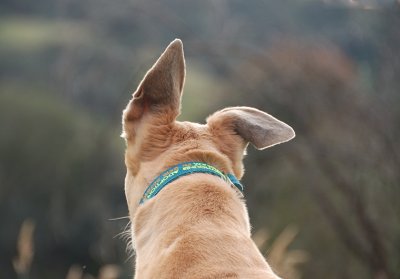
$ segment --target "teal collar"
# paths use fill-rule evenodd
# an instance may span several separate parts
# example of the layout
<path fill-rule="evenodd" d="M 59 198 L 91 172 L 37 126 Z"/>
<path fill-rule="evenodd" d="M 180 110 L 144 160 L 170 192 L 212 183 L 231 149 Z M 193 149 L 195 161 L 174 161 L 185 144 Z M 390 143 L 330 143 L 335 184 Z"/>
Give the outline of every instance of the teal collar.
<path fill-rule="evenodd" d="M 201 162 L 186 162 L 171 167 L 166 170 L 160 174 L 157 178 L 152 181 L 145 191 L 140 201 L 140 204 L 143 204 L 145 200 L 149 200 L 155 196 L 166 186 L 170 183 L 179 178 L 193 173 L 207 173 L 221 178 L 225 181 L 234 186 L 242 193 L 244 189 L 243 185 L 239 181 L 234 175 L 230 173 L 226 174 L 222 172 L 216 168 L 208 164 Z"/>

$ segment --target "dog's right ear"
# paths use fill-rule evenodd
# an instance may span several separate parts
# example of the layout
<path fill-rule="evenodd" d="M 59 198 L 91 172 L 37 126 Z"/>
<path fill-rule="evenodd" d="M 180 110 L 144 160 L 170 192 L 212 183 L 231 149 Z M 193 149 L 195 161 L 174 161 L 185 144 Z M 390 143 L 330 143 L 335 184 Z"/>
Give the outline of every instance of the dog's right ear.
<path fill-rule="evenodd" d="M 127 140 L 134 134 L 135 126 L 139 124 L 142 119 L 147 116 L 160 116 L 167 124 L 174 121 L 180 112 L 181 95 L 184 83 L 185 75 L 185 65 L 182 42 L 176 38 L 166 49 L 150 70 L 147 73 L 138 87 L 123 113 L 123 124 L 124 130 L 123 135 Z"/>
<path fill-rule="evenodd" d="M 295 137 L 295 132 L 289 125 L 264 112 L 254 108 L 246 107 L 230 107 L 217 112 L 208 118 L 207 121 L 208 125 L 218 134 L 226 136 L 231 135 L 239 136 L 243 141 L 244 145 L 251 143 L 258 149 L 264 149 L 280 143 L 288 141 Z"/>

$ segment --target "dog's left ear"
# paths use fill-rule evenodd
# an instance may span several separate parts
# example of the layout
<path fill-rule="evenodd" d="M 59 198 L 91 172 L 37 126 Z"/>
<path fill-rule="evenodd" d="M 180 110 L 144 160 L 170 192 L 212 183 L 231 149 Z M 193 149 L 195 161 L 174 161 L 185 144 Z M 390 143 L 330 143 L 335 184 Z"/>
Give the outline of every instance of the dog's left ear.
<path fill-rule="evenodd" d="M 258 149 L 263 149 L 284 142 L 288 141 L 295 137 L 295 132 L 290 126 L 268 114 L 255 108 L 245 107 L 230 107 L 217 112 L 207 119 L 207 123 L 210 127 L 212 131 L 218 135 L 226 138 L 229 136 L 239 136 L 243 141 L 244 147 L 250 142 Z"/>
<path fill-rule="evenodd" d="M 185 64 L 183 50 L 182 40 L 176 39 L 169 45 L 143 79 L 134 94 L 132 99 L 124 111 L 123 119 L 124 124 L 131 123 L 140 121 L 147 114 L 158 115 L 162 114 L 163 118 L 169 121 L 174 121 L 180 112 L 180 107 L 181 95 L 184 83 L 185 75 Z"/>

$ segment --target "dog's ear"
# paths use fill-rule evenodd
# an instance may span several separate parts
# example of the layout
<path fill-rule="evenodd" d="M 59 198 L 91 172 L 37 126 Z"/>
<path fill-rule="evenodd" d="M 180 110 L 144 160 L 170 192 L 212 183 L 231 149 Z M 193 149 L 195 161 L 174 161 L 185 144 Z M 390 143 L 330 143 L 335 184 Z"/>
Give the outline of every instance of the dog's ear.
<path fill-rule="evenodd" d="M 250 142 L 258 149 L 262 149 L 284 142 L 288 141 L 295 137 L 295 132 L 290 126 L 268 114 L 255 108 L 245 107 L 230 107 L 217 112 L 207 119 L 208 124 L 213 131 L 221 136 L 236 135 L 243 139 L 244 147 Z"/>
<path fill-rule="evenodd" d="M 166 49 L 150 70 L 146 74 L 133 95 L 133 97 L 124 111 L 123 116 L 123 121 L 126 129 L 126 124 L 139 121 L 147 114 L 159 115 L 161 112 L 164 119 L 168 121 L 174 121 L 180 112 L 180 107 L 181 95 L 184 83 L 185 75 L 185 65 L 182 42 L 176 38 Z"/>

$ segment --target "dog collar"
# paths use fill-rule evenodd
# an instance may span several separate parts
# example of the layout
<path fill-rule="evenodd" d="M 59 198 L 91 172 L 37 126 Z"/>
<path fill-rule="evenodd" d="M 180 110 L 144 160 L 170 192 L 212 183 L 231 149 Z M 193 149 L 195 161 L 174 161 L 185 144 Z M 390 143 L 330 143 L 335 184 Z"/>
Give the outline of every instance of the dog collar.
<path fill-rule="evenodd" d="M 234 175 L 230 173 L 226 174 L 222 172 L 216 168 L 208 164 L 201 162 L 186 162 L 171 167 L 163 172 L 156 178 L 152 181 L 145 191 L 140 201 L 140 204 L 143 204 L 145 200 L 149 200 L 155 196 L 167 185 L 180 177 L 195 173 L 207 173 L 219 177 L 230 184 L 234 186 L 243 194 L 244 187 Z"/>

